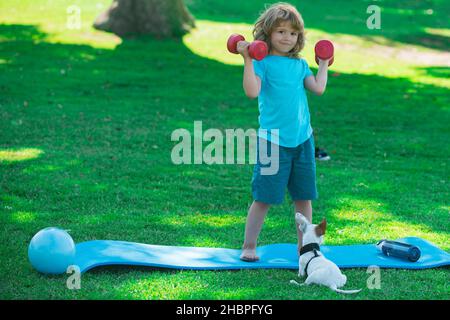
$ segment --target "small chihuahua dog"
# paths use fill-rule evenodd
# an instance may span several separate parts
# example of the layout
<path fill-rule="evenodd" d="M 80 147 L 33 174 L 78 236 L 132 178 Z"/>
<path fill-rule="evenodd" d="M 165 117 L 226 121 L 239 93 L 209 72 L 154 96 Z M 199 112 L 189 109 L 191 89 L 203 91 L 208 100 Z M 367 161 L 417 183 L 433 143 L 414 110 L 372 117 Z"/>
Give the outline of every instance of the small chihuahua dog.
<path fill-rule="evenodd" d="M 299 277 L 308 276 L 302 285 L 318 284 L 326 286 L 336 292 L 350 294 L 359 292 L 362 290 L 342 290 L 337 288 L 344 286 L 347 280 L 347 278 L 340 270 L 336 264 L 326 258 L 320 251 L 320 246 L 323 242 L 323 237 L 325 233 L 327 224 L 325 218 L 319 225 L 315 225 L 309 222 L 305 216 L 298 212 L 297 211 L 295 218 L 300 230 L 303 234 L 303 245 L 300 252 L 299 265 Z M 299 285 L 295 280 L 291 280 L 291 283 Z"/>

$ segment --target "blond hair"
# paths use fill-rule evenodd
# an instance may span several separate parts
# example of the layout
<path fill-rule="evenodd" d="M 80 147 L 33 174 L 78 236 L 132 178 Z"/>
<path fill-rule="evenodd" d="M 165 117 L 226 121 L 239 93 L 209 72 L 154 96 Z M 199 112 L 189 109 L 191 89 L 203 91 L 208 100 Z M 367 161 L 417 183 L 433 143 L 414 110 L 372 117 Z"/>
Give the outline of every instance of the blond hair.
<path fill-rule="evenodd" d="M 271 35 L 275 28 L 279 26 L 281 22 L 290 22 L 293 29 L 295 29 L 298 33 L 298 39 L 295 46 L 289 53 L 289 57 L 294 58 L 299 58 L 300 51 L 304 48 L 305 42 L 305 38 L 304 23 L 302 17 L 295 7 L 287 3 L 281 2 L 272 5 L 263 12 L 258 19 L 255 24 L 253 32 L 253 36 L 255 40 L 260 40 L 266 42 L 270 53 L 272 49 L 270 39 Z"/>

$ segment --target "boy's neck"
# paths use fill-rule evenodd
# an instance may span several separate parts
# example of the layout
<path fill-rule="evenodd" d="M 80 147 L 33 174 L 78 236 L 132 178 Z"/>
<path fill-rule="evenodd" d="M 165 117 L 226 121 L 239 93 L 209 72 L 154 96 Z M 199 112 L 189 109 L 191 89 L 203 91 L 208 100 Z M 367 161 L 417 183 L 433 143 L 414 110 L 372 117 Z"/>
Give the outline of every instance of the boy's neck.
<path fill-rule="evenodd" d="M 269 55 L 278 56 L 287 57 L 290 55 L 287 53 L 280 52 L 276 50 L 271 50 L 269 53 Z"/>

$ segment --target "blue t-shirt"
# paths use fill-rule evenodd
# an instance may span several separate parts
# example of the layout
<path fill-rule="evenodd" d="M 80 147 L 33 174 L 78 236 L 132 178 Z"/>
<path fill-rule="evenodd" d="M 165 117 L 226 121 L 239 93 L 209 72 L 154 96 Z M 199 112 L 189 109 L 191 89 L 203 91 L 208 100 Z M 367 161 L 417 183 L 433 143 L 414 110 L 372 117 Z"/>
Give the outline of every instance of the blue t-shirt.
<path fill-rule="evenodd" d="M 296 147 L 307 140 L 312 135 L 312 130 L 308 105 L 304 84 L 304 79 L 313 74 L 304 58 L 300 59 L 270 55 L 260 61 L 253 60 L 255 73 L 261 80 L 261 90 L 258 98 L 259 110 L 259 119 L 260 129 L 265 129 L 270 133 L 266 136 L 260 134 L 260 130 L 258 130 L 258 135 L 273 142 L 274 133 L 269 131 L 272 129 L 279 129 L 279 145 L 286 147 Z"/>

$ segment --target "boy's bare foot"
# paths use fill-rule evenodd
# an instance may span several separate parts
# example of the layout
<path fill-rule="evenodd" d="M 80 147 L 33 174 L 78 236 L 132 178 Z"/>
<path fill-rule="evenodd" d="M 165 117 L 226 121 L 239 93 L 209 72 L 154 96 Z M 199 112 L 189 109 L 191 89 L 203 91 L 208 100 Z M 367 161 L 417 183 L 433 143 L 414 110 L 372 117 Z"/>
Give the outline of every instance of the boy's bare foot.
<path fill-rule="evenodd" d="M 240 258 L 243 261 L 250 262 L 254 262 L 259 260 L 259 258 L 256 254 L 256 248 L 252 248 L 244 247 L 242 250 L 242 252 Z"/>

